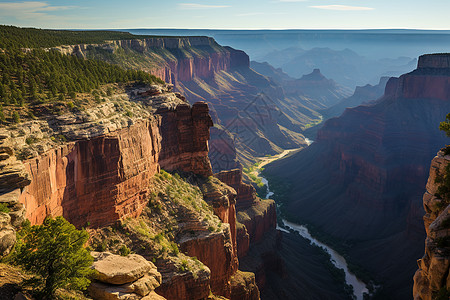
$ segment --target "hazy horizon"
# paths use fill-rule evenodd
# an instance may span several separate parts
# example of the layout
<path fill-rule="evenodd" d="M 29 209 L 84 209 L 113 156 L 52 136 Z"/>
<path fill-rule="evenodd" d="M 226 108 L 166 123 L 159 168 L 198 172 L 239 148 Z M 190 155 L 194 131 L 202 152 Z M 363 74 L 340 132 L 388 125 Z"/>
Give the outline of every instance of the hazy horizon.
<path fill-rule="evenodd" d="M 450 9 L 450 2 L 445 0 L 423 1 L 398 0 L 394 2 L 387 0 L 380 0 L 375 3 L 368 1 L 342 0 L 338 1 L 324 0 L 275 0 L 257 1 L 219 0 L 213 1 L 197 0 L 193 2 L 170 0 L 162 2 L 140 0 L 128 1 L 111 1 L 101 0 L 97 1 L 81 0 L 75 2 L 67 0 L 23 1 L 0 0 L 0 23 L 24 27 L 33 27 L 59 29 L 99 29 L 140 28 L 215 29 L 257 29 L 261 30 L 268 29 L 276 30 L 283 29 L 389 29 L 394 28 L 436 30 L 450 30 L 450 25 L 447 20 L 447 13 Z"/>

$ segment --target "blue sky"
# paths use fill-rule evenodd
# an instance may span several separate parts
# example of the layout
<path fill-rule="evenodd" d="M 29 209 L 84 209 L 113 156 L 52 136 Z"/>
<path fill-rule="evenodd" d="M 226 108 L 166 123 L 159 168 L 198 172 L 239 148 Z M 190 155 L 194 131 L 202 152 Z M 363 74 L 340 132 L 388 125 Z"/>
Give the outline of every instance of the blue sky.
<path fill-rule="evenodd" d="M 107 28 L 181 28 L 222 29 L 335 29 L 395 28 L 440 29 L 450 29 L 450 0 L 254 0 L 187 0 L 183 1 L 165 0 L 120 0 L 74 0 L 24 1 L 0 0 L 0 24 L 46 28 L 76 28 L 80 29 Z"/>

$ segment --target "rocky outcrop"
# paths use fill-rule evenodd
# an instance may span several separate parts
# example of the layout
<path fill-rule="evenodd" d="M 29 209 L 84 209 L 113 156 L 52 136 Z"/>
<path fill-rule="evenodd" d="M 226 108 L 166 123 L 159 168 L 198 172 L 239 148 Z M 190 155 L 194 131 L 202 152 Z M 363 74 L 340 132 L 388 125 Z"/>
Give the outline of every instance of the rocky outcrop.
<path fill-rule="evenodd" d="M 222 233 L 205 235 L 199 237 L 183 239 L 180 243 L 182 250 L 190 256 L 196 257 L 211 269 L 211 290 L 216 294 L 230 297 L 231 290 L 230 279 L 232 275 L 236 273 L 238 266 L 236 235 L 236 212 L 235 208 L 236 198 L 236 191 L 219 180 L 211 176 L 199 184 L 205 201 L 212 206 L 214 213 L 224 223 Z"/>
<path fill-rule="evenodd" d="M 237 258 L 233 252 L 233 247 L 230 230 L 228 224 L 221 225 L 226 227 L 222 233 L 215 233 L 188 239 L 184 239 L 180 241 L 180 250 L 190 256 L 199 258 L 198 259 L 203 263 L 210 268 L 211 272 L 210 284 L 211 290 L 214 294 L 229 297 L 231 292 L 230 278 L 237 271 Z"/>
<path fill-rule="evenodd" d="M 168 261 L 158 266 L 158 271 L 162 273 L 163 279 L 162 285 L 155 290 L 158 294 L 163 296 L 167 299 L 207 299 L 210 294 L 211 289 L 210 284 L 210 271 L 207 267 L 196 272 L 185 272 L 181 273 L 177 272 L 176 266 Z"/>
<path fill-rule="evenodd" d="M 181 170 L 185 172 L 192 172 L 206 177 L 212 175 L 211 165 L 208 156 L 208 151 L 209 129 L 213 124 L 209 113 L 209 109 L 207 104 L 203 102 L 197 102 L 191 107 L 187 104 L 177 106 L 175 110 L 171 110 L 167 108 L 161 108 L 156 112 L 162 116 L 162 120 L 160 130 L 162 138 L 161 143 L 161 151 L 158 162 L 164 170 Z"/>
<path fill-rule="evenodd" d="M 16 241 L 16 231 L 15 229 L 22 225 L 22 224 L 25 219 L 25 209 L 23 204 L 18 201 L 21 190 L 19 189 L 29 184 L 30 180 L 29 175 L 22 163 L 15 158 L 13 150 L 7 143 L 6 140 L 9 136 L 8 132 L 4 131 L 0 131 L 0 209 L 0 258 L 9 254 Z"/>
<path fill-rule="evenodd" d="M 283 208 L 290 219 L 316 226 L 337 240 L 355 240 L 354 244 L 348 249 L 351 259 L 382 279 L 385 292 L 398 299 L 408 299 L 411 295 L 411 279 L 416 269 L 412 261 L 421 256 L 420 242 L 425 235 L 421 226 L 421 196 L 428 177 L 428 166 L 436 148 L 447 142 L 445 135 L 439 131 L 439 124 L 450 110 L 450 95 L 442 92 L 448 90 L 450 75 L 443 75 L 440 69 L 429 69 L 424 73 L 420 70 L 403 75 L 398 79 L 390 79 L 386 86 L 385 95 L 374 103 L 346 110 L 342 116 L 328 120 L 319 132 L 315 141 L 310 147 L 288 158 L 269 165 L 265 171 L 270 177 L 275 176 L 290 190 Z M 379 247 L 380 251 L 366 251 L 371 247 Z M 392 265 L 388 271 L 385 267 L 386 263 Z M 421 60 L 431 58 L 421 56 Z M 398 249 L 394 253 L 388 249 Z"/>
<path fill-rule="evenodd" d="M 93 227 L 105 225 L 126 217 L 138 216 L 148 201 L 150 180 L 162 167 L 168 170 L 178 170 L 207 176 L 212 174 L 208 156 L 209 127 L 213 125 L 205 103 L 197 103 L 191 108 L 187 103 L 173 106 L 161 105 L 158 111 L 159 116 L 149 116 L 145 119 L 136 120 L 127 127 L 115 130 L 111 127 L 105 127 L 108 131 L 101 130 L 101 134 L 91 126 L 89 130 L 89 139 L 84 139 L 78 135 L 72 137 L 80 140 L 67 143 L 50 149 L 35 157 L 24 161 L 23 168 L 28 171 L 19 170 L 14 173 L 19 182 L 15 186 L 20 187 L 23 182 L 31 184 L 24 187 L 19 199 L 27 209 L 27 216 L 33 224 L 39 224 L 49 215 L 56 216 L 61 215 L 77 226 L 84 226 L 88 224 Z M 75 125 L 89 128 L 83 123 L 72 117 L 72 125 L 54 126 L 60 130 L 76 131 Z M 16 165 L 23 166 L 19 161 Z M 150 101 L 154 105 L 156 100 Z"/>
<path fill-rule="evenodd" d="M 0 212 L 0 257 L 3 257 L 9 254 L 14 245 L 16 241 L 16 232 L 12 226 L 11 225 L 11 218 L 8 213 Z"/>
<path fill-rule="evenodd" d="M 49 150 L 38 157 L 24 161 L 25 166 L 31 176 L 31 184 L 25 188 L 20 197 L 20 202 L 24 204 L 27 209 L 27 218 L 34 224 L 40 224 L 48 215 L 57 216 L 62 215 L 69 221 L 77 226 L 84 226 L 88 224 L 95 227 L 108 224 L 121 218 L 139 215 L 147 201 L 148 193 L 148 185 L 151 179 L 159 170 L 158 157 L 161 145 L 161 137 L 159 131 L 159 119 L 146 121 L 142 120 L 131 126 L 106 135 L 87 140 L 69 143 L 58 148 Z"/>
<path fill-rule="evenodd" d="M 243 210 L 250 207 L 257 200 L 255 188 L 249 184 L 244 183 L 242 180 L 242 169 L 234 169 L 232 170 L 219 172 L 213 175 L 221 181 L 234 188 L 237 193 L 236 206 L 237 210 Z"/>
<path fill-rule="evenodd" d="M 419 269 L 415 272 L 413 293 L 414 299 L 421 300 L 428 300 L 435 299 L 436 295 L 441 291 L 450 291 L 450 245 L 449 241 L 450 237 L 450 229 L 449 225 L 450 219 L 450 205 L 445 205 L 438 192 L 439 185 L 436 181 L 436 178 L 446 175 L 446 168 L 450 162 L 450 156 L 446 156 L 441 150 L 431 163 L 430 174 L 426 187 L 426 191 L 423 197 L 423 203 L 425 211 L 424 222 L 427 235 L 425 242 L 425 254 L 418 262 Z"/>
<path fill-rule="evenodd" d="M 442 53 L 438 54 L 424 55 L 420 57 L 419 58 L 418 65 L 418 69 L 450 69 L 450 58 L 448 54 Z"/>
<path fill-rule="evenodd" d="M 242 170 L 238 169 L 227 171 L 223 171 L 215 174 L 214 176 L 235 189 L 237 193 L 236 203 L 237 217 L 237 238 L 238 256 L 241 258 L 246 256 L 252 244 L 256 243 L 262 240 L 266 232 L 276 227 L 276 213 L 275 202 L 272 200 L 262 200 L 257 197 L 256 194 L 255 188 L 251 185 L 244 183 L 242 179 Z"/>
<path fill-rule="evenodd" d="M 92 268 L 96 271 L 93 276 L 94 280 L 89 287 L 89 293 L 94 299 L 103 300 L 133 300 L 142 299 L 146 300 L 155 299 L 166 299 L 158 295 L 154 291 L 162 282 L 161 274 L 157 270 L 154 264 L 146 260 L 142 256 L 135 254 L 131 254 L 125 257 L 105 252 L 101 253 L 93 251 L 94 263 Z"/>
<path fill-rule="evenodd" d="M 258 288 L 255 282 L 255 274 L 248 272 L 237 271 L 233 276 L 231 280 L 232 289 L 231 294 L 230 300 L 258 300 L 260 296 Z"/>

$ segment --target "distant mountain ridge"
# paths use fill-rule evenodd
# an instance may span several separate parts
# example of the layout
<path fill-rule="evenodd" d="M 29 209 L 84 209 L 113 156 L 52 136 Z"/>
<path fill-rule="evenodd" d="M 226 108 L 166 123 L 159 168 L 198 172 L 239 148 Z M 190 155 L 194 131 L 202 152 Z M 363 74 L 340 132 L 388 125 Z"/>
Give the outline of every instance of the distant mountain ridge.
<path fill-rule="evenodd" d="M 295 78 L 299 78 L 305 74 L 309 73 L 315 69 L 320 69 L 325 76 L 334 80 L 340 84 L 350 88 L 376 82 L 383 76 L 397 76 L 403 73 L 413 70 L 417 62 L 413 59 L 405 57 L 401 57 L 394 59 L 385 59 L 377 60 L 364 57 L 349 49 L 338 51 L 328 48 L 315 48 L 308 50 L 292 47 L 287 49 L 274 51 L 259 59 L 262 61 L 266 61 L 272 64 L 276 67 L 281 67 L 286 73 Z"/>

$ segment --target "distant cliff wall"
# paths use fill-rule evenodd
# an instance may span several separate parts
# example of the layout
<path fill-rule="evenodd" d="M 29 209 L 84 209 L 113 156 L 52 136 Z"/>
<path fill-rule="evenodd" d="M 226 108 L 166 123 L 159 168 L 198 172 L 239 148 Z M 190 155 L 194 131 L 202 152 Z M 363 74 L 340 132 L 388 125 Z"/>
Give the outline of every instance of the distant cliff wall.
<path fill-rule="evenodd" d="M 419 62 L 427 61 L 427 66 L 442 66 L 437 68 L 418 69 L 399 78 L 391 78 L 386 85 L 385 95 L 370 105 L 363 105 L 346 110 L 342 116 L 328 120 L 318 132 L 317 138 L 311 146 L 290 157 L 267 166 L 265 172 L 291 185 L 288 200 L 282 205 L 291 219 L 316 226 L 332 237 L 342 241 L 355 240 L 354 244 L 348 248 L 350 258 L 365 268 L 376 277 L 384 279 L 383 285 L 387 294 L 398 299 L 410 299 L 412 287 L 411 278 L 417 267 L 412 262 L 422 253 L 420 242 L 424 235 L 421 223 L 421 197 L 428 175 L 428 165 L 434 154 L 434 150 L 447 142 L 445 134 L 439 131 L 439 124 L 450 110 L 450 96 L 448 92 L 450 76 L 446 63 L 440 65 L 441 56 L 422 56 Z M 378 251 L 366 251 L 371 247 L 380 247 Z M 385 268 L 387 263 L 392 266 L 389 270 Z"/>
<path fill-rule="evenodd" d="M 152 57 L 151 64 L 147 65 L 143 63 L 144 69 L 157 76 L 169 83 L 175 84 L 181 81 L 190 81 L 195 77 L 205 79 L 212 78 L 215 72 L 232 70 L 232 68 L 249 67 L 249 57 L 245 52 L 234 49 L 230 47 L 223 47 L 217 44 L 212 37 L 152 37 L 143 39 L 121 40 L 113 41 L 102 44 L 85 44 L 55 47 L 55 49 L 65 54 L 74 55 L 81 57 L 89 57 L 94 56 L 100 51 L 113 53 L 120 48 L 126 51 L 131 50 Z"/>

